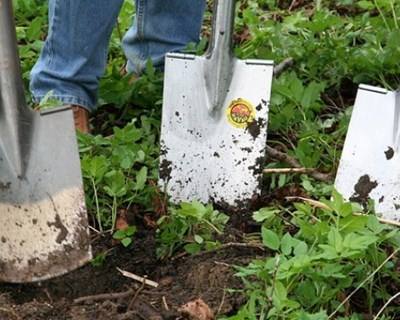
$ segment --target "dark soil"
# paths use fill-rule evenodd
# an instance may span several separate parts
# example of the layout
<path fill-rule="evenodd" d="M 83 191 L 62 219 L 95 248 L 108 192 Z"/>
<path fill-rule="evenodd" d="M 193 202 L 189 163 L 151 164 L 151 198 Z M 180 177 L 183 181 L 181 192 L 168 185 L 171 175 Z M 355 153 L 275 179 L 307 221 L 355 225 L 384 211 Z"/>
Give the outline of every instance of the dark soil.
<path fill-rule="evenodd" d="M 183 319 L 177 310 L 182 305 L 201 297 L 216 314 L 233 314 L 245 301 L 245 297 L 238 293 L 229 293 L 226 289 L 241 288 L 241 282 L 234 274 L 234 265 L 244 265 L 264 253 L 258 249 L 249 247 L 230 247 L 211 252 L 206 252 L 193 256 L 180 254 L 168 260 L 158 261 L 155 255 L 155 240 L 153 231 L 149 230 L 138 236 L 134 245 L 127 249 L 119 245 L 112 246 L 111 238 L 98 236 L 93 242 L 95 254 L 108 252 L 107 257 L 102 266 L 96 267 L 89 264 L 82 268 L 66 275 L 49 281 L 26 285 L 0 284 L 0 320 L 29 320 L 65 320 L 69 319 L 83 320 L 164 319 Z M 146 276 L 150 279 L 159 283 L 158 289 L 150 287 L 122 276 L 117 267 L 140 276 Z M 74 302 L 75 299 L 88 296 L 112 293 L 124 293 L 120 299 L 109 296 L 102 299 L 97 298 L 81 303 Z M 226 233 L 231 235 L 224 242 L 240 241 L 239 231 L 235 229 Z"/>
<path fill-rule="evenodd" d="M 379 185 L 376 181 L 372 181 L 369 175 L 364 175 L 359 178 L 359 179 L 357 183 L 354 187 L 355 192 L 351 198 L 350 199 L 350 200 L 361 204 L 365 209 L 367 206 L 370 192 Z"/>

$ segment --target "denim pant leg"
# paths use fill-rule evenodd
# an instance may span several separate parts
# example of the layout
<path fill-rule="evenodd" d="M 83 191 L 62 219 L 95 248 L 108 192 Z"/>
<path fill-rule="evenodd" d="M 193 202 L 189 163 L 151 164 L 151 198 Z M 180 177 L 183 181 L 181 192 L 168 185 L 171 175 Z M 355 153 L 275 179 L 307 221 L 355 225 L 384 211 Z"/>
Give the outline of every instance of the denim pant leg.
<path fill-rule="evenodd" d="M 123 46 L 128 62 L 127 68 L 129 72 L 139 74 L 144 70 L 147 60 L 151 59 L 153 63 L 156 67 L 162 67 L 164 62 L 164 57 L 167 52 L 179 51 L 186 47 L 189 42 L 198 42 L 206 3 L 206 0 L 136 0 L 136 14 L 133 25 L 128 31 L 123 40 Z"/>
<path fill-rule="evenodd" d="M 53 97 L 67 104 L 74 104 L 82 106 L 92 111 L 96 104 L 99 78 L 103 75 L 106 62 L 109 39 L 119 13 L 123 0 L 49 0 L 49 32 L 40 56 L 31 73 L 31 91 L 36 102 L 40 101 L 43 97 L 51 91 Z"/>

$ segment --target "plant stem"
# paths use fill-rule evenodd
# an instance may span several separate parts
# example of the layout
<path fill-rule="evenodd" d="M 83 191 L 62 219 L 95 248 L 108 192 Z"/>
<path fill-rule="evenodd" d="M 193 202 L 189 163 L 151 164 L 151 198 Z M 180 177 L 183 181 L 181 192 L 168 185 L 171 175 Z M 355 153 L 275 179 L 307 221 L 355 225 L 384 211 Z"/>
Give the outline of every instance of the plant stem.
<path fill-rule="evenodd" d="M 112 222 L 111 233 L 115 232 L 114 231 L 116 221 L 117 213 L 117 201 L 115 195 L 113 198 L 112 215 Z"/>
<path fill-rule="evenodd" d="M 103 232 L 102 222 L 101 221 L 100 208 L 99 203 L 97 190 L 95 182 L 92 176 L 91 179 L 92 185 L 93 187 L 95 200 L 96 208 L 96 215 L 99 228 L 100 232 Z"/>
<path fill-rule="evenodd" d="M 375 316 L 373 320 L 378 320 L 378 318 L 389 304 L 395 299 L 400 296 L 400 292 L 397 293 L 388 300 L 385 304 L 379 311 L 377 315 Z"/>
<path fill-rule="evenodd" d="M 375 274 L 381 270 L 387 262 L 393 258 L 398 252 L 400 248 L 398 248 L 390 255 L 379 265 L 377 269 L 375 269 L 373 273 L 372 273 L 365 279 L 347 296 L 333 312 L 329 315 L 328 320 L 333 318 L 334 315 L 339 311 L 342 306 L 346 304 L 357 291 L 366 284 L 369 280 L 373 278 Z"/>
<path fill-rule="evenodd" d="M 390 30 L 391 32 L 391 29 L 387 21 L 383 12 L 379 6 L 376 0 L 374 0 L 374 4 L 378 11 L 385 25 L 389 32 Z"/>
<path fill-rule="evenodd" d="M 396 30 L 397 29 L 399 29 L 399 25 L 397 19 L 396 10 L 395 12 L 394 2 L 392 1 L 390 1 L 390 5 L 392 10 L 393 18 Z"/>

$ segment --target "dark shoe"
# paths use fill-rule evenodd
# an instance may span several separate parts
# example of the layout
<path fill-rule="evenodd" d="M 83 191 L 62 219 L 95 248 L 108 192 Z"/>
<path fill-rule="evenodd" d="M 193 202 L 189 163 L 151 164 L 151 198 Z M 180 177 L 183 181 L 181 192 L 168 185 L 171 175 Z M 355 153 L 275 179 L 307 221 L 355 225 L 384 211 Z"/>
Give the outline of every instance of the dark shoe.
<path fill-rule="evenodd" d="M 73 114 L 74 118 L 75 128 L 79 131 L 83 133 L 90 133 L 89 118 L 89 112 L 84 108 L 80 106 L 74 105 L 72 105 Z"/>

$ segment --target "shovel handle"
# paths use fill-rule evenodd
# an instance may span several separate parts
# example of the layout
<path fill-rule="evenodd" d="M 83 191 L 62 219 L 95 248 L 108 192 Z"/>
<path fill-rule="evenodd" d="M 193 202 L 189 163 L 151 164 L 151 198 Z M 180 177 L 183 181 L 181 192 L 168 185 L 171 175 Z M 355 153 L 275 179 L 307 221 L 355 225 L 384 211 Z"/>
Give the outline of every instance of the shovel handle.
<path fill-rule="evenodd" d="M 209 46 L 206 55 L 207 57 L 212 59 L 213 56 L 221 52 L 226 53 L 231 55 L 233 46 L 233 35 L 235 15 L 235 8 L 236 0 L 215 0 L 214 3 L 213 17 L 212 28 L 212 32 Z"/>
<path fill-rule="evenodd" d="M 17 40 L 14 22 L 14 18 L 11 0 L 0 0 L 0 81 L 0 89 L 1 99 L 0 110 L 1 114 L 15 114 L 19 111 L 25 111 L 26 107 L 21 70 L 18 55 Z"/>
<path fill-rule="evenodd" d="M 205 56 L 207 62 L 205 66 L 205 82 L 208 99 L 208 109 L 210 114 L 213 114 L 217 111 L 221 110 L 229 90 L 233 74 L 234 58 L 232 49 L 233 45 L 233 36 L 236 0 L 215 0 L 214 5 L 213 23 L 212 28 L 212 33 L 209 46 Z"/>
<path fill-rule="evenodd" d="M 12 0 L 0 0 L 0 155 L 5 156 L 15 169 L 15 173 L 19 176 L 23 176 L 30 147 L 31 135 L 31 130 L 33 122 L 33 111 L 27 108 L 25 99 L 23 82 L 21 74 L 21 68 L 19 63 L 17 42 L 12 4 Z"/>

